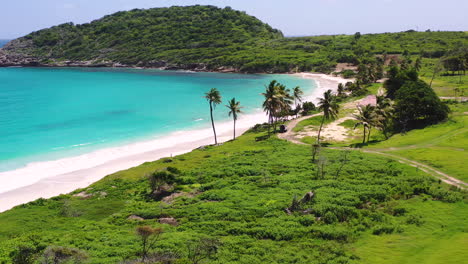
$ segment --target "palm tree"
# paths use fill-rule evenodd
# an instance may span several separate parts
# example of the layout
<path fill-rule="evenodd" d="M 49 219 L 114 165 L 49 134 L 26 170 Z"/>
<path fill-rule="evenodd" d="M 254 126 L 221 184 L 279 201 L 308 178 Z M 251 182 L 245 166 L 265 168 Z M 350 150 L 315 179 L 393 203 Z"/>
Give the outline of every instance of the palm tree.
<path fill-rule="evenodd" d="M 225 106 L 229 109 L 229 111 L 228 115 L 231 116 L 231 115 L 233 116 L 234 126 L 233 139 L 237 138 L 236 137 L 236 122 L 238 114 L 240 114 L 242 113 L 241 108 L 244 108 L 240 106 L 240 102 L 235 100 L 235 98 L 232 98 L 229 102 L 229 104 Z"/>
<path fill-rule="evenodd" d="M 270 126 L 275 123 L 275 119 L 281 111 L 282 105 L 283 103 L 281 91 L 285 92 L 286 88 L 275 80 L 272 80 L 266 88 L 266 92 L 261 94 L 266 98 L 262 105 L 264 110 L 268 114 L 269 129 L 270 131 Z"/>
<path fill-rule="evenodd" d="M 368 131 L 367 140 L 369 141 L 371 129 L 375 121 L 375 107 L 370 105 L 367 105 L 363 107 L 358 105 L 358 108 L 359 114 L 353 116 L 358 122 L 355 124 L 354 129 L 362 124 L 363 128 L 363 142 L 362 142 L 364 145 L 366 138 L 366 130 Z"/>
<path fill-rule="evenodd" d="M 204 99 L 205 97 L 209 103 L 210 107 L 210 113 L 212 126 L 214 134 L 215 142 L 216 145 L 217 143 L 217 139 L 215 127 L 213 117 L 213 110 L 216 106 L 216 105 L 221 103 L 221 97 L 220 93 L 216 88 L 212 88 L 209 92 L 205 93 Z"/>
<path fill-rule="evenodd" d="M 336 96 L 332 94 L 332 90 L 328 90 L 323 94 L 323 98 L 319 98 L 318 107 L 319 111 L 323 111 L 323 115 L 317 138 L 317 144 L 320 145 L 320 136 L 324 121 L 329 119 L 334 119 L 336 118 L 339 111 L 339 106 L 336 100 Z"/>
<path fill-rule="evenodd" d="M 277 104 L 275 95 L 276 93 L 275 89 L 276 91 L 275 85 L 276 87 L 276 81 L 274 80 L 270 82 L 270 83 L 266 88 L 266 92 L 261 94 L 265 97 L 265 100 L 262 105 L 264 110 L 268 116 L 269 129 L 270 131 L 270 126 L 273 122 L 273 116 L 274 118 L 276 104 Z"/>
<path fill-rule="evenodd" d="M 394 110 L 391 103 L 391 100 L 382 96 L 377 96 L 377 105 L 375 110 L 376 118 L 375 116 L 376 122 L 376 127 L 380 128 L 382 131 L 386 139 L 388 139 L 388 133 L 390 129 L 390 124 L 393 117 Z"/>
<path fill-rule="evenodd" d="M 344 95 L 345 86 L 341 83 L 338 84 L 337 94 L 339 97 L 343 97 Z"/>
<path fill-rule="evenodd" d="M 297 109 L 298 107 L 297 102 L 302 102 L 302 97 L 304 93 L 303 93 L 302 89 L 298 86 L 296 86 L 293 90 L 293 97 L 296 110 L 296 119 L 297 117 L 298 112 Z"/>
<path fill-rule="evenodd" d="M 278 107 L 279 107 L 276 117 L 276 121 L 281 117 L 286 117 L 290 115 L 291 109 L 291 105 L 293 102 L 294 97 L 290 95 L 290 90 L 285 87 L 287 86 L 280 84 L 278 84 L 278 95 L 279 103 Z"/>

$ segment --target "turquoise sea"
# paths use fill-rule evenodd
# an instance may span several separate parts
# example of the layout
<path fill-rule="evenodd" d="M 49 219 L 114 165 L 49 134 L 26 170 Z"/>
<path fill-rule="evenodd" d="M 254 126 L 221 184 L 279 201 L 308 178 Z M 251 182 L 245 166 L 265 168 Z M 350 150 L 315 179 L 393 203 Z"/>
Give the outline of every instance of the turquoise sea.
<path fill-rule="evenodd" d="M 203 96 L 209 89 L 215 87 L 219 89 L 223 97 L 223 103 L 216 108 L 215 117 L 217 122 L 230 120 L 227 113 L 226 102 L 233 97 L 240 101 L 246 114 L 260 111 L 262 98 L 260 94 L 271 80 L 275 79 L 291 88 L 300 85 L 309 95 L 315 87 L 313 80 L 300 78 L 288 75 L 200 73 L 146 69 L 70 68 L 0 68 L 0 172 L 10 171 L 24 166 L 32 162 L 48 161 L 77 155 L 108 147 L 118 146 L 148 139 L 154 139 L 176 131 L 209 127 L 209 107 Z"/>

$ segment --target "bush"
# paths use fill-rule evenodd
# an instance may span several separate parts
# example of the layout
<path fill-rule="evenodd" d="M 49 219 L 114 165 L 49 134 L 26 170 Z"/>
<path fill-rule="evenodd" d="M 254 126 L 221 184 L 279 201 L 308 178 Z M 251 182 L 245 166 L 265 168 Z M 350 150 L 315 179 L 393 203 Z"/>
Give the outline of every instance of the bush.
<path fill-rule="evenodd" d="M 71 263 L 76 264 L 83 263 L 87 260 L 88 256 L 85 252 L 78 249 L 58 246 L 48 246 L 45 250 L 40 261 L 45 264 L 52 264 Z"/>
<path fill-rule="evenodd" d="M 395 233 L 397 232 L 401 232 L 401 230 L 399 227 L 392 225 L 381 225 L 376 227 L 375 227 L 372 232 L 374 235 L 389 234 Z"/>

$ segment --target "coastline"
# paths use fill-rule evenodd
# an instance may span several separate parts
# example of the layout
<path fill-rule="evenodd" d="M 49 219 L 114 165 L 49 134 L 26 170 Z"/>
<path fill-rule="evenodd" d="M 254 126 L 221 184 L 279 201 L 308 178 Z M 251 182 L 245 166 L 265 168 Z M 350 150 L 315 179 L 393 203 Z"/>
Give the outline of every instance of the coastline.
<path fill-rule="evenodd" d="M 32 174 L 36 176 L 37 181 L 29 185 L 31 178 L 27 178 L 28 182 L 18 182 L 22 187 L 10 189 L 0 194 L 0 212 L 6 211 L 17 205 L 25 203 L 41 198 L 48 198 L 73 191 L 80 188 L 84 188 L 110 174 L 137 166 L 143 163 L 157 160 L 161 158 L 183 154 L 204 145 L 213 144 L 213 137 L 211 127 L 201 129 L 178 131 L 156 139 L 122 146 L 103 149 L 74 157 L 45 162 L 41 162 L 42 175 L 37 169 L 36 163 L 7 173 L 9 178 L 21 179 L 21 175 Z M 315 102 L 324 91 L 329 89 L 336 90 L 338 83 L 344 83 L 350 80 L 324 74 L 310 73 L 294 73 L 293 76 L 312 79 L 316 82 L 317 87 L 312 93 L 305 96 L 303 100 Z M 262 112 L 257 112 L 239 117 L 237 124 L 236 134 L 240 135 L 257 123 L 263 123 L 267 121 L 267 116 Z M 216 124 L 219 142 L 225 142 L 232 139 L 232 122 L 227 121 Z"/>

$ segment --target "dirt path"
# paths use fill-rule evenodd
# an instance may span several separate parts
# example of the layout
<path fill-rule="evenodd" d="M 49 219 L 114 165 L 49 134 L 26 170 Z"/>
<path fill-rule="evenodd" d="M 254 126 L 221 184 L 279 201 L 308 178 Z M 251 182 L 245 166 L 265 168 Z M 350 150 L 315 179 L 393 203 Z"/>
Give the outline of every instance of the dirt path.
<path fill-rule="evenodd" d="M 448 184 L 456 186 L 462 189 L 468 189 L 468 184 L 451 176 L 432 167 L 422 163 L 412 160 L 397 155 L 371 150 L 367 150 L 365 149 L 361 152 L 375 154 L 385 156 L 396 160 L 400 162 L 417 168 L 435 177 Z"/>
<path fill-rule="evenodd" d="M 360 151 L 364 153 L 374 154 L 384 156 L 389 158 L 394 159 L 400 162 L 417 168 L 437 178 L 446 183 L 457 187 L 465 190 L 468 188 L 468 184 L 445 173 L 425 164 L 393 154 L 383 152 L 388 151 L 402 150 L 417 147 L 415 146 L 421 147 L 421 145 L 415 145 L 413 146 L 408 146 L 399 148 L 395 147 L 375 149 L 365 149 L 334 147 L 329 148 L 334 149 L 342 150 L 347 149 L 356 151 Z M 289 122 L 287 126 L 288 130 L 286 133 L 278 134 L 278 138 L 284 139 L 296 144 L 300 144 L 305 145 L 305 144 L 297 139 L 296 133 L 292 131 L 297 124 L 303 120 L 307 119 L 312 117 L 321 115 L 322 113 L 311 115 L 295 119 Z M 422 146 L 433 144 L 438 141 L 442 140 L 440 137 L 432 142 L 427 143 Z M 462 131 L 458 131 L 448 134 L 458 134 L 466 131 L 463 128 Z M 442 138 L 448 137 L 450 135 L 446 135 Z"/>
<path fill-rule="evenodd" d="M 294 129 L 298 123 L 309 118 L 317 116 L 322 115 L 322 113 L 317 113 L 319 114 L 309 115 L 305 116 L 291 120 L 286 126 L 287 126 L 287 132 L 278 134 L 278 136 L 280 139 L 284 139 L 294 143 L 297 144 L 301 144 L 303 145 L 306 144 L 298 140 L 298 138 L 296 136 L 296 132 L 293 131 L 293 127 Z"/>

